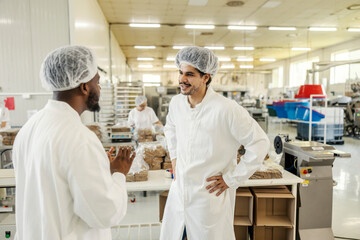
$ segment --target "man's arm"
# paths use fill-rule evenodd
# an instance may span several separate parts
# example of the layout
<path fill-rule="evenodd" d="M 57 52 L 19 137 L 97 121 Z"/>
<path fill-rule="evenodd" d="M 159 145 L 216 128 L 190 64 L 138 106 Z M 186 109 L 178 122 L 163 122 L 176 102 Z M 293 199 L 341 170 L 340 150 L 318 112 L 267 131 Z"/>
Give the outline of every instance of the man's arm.
<path fill-rule="evenodd" d="M 231 127 L 231 132 L 234 138 L 239 142 L 239 146 L 244 145 L 246 152 L 242 158 L 239 164 L 237 164 L 235 168 L 223 174 L 223 178 L 227 185 L 231 188 L 237 188 L 240 184 L 242 182 L 248 179 L 261 165 L 264 159 L 270 148 L 270 143 L 268 138 L 266 134 L 259 125 L 249 114 L 244 108 L 236 104 L 233 109 L 232 115 L 229 122 Z"/>
<path fill-rule="evenodd" d="M 176 176 L 175 172 L 177 153 L 176 151 L 177 147 L 176 130 L 176 126 L 174 120 L 175 119 L 173 107 L 173 101 L 171 101 L 169 105 L 169 112 L 166 119 L 166 124 L 164 128 L 164 131 L 167 142 L 168 149 L 170 154 L 170 158 L 172 162 L 174 178 L 174 180 Z"/>

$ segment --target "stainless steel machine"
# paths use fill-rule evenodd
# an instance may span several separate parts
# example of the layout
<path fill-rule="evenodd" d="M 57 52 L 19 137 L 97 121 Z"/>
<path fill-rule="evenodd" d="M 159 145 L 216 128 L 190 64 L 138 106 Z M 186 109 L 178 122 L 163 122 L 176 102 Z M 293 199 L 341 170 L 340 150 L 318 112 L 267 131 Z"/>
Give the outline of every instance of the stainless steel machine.
<path fill-rule="evenodd" d="M 277 136 L 274 142 L 274 146 L 277 153 L 282 153 L 281 165 L 288 171 L 296 175 L 304 180 L 300 185 L 299 190 L 298 219 L 298 237 L 302 240 L 334 240 L 332 229 L 332 213 L 333 187 L 332 166 L 336 157 L 346 158 L 351 157 L 350 153 L 347 153 L 336 150 L 333 146 L 313 141 L 290 141 L 287 136 Z"/>

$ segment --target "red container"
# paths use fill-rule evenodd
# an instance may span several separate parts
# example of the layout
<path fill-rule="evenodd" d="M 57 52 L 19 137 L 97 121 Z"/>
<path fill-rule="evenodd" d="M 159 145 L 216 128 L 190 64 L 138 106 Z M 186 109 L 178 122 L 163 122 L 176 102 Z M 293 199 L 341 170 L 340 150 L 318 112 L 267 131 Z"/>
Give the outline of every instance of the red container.
<path fill-rule="evenodd" d="M 299 92 L 296 96 L 295 94 L 295 98 L 310 98 L 310 95 L 326 95 L 326 94 L 322 85 L 303 85 L 301 86 L 300 87 Z M 323 98 L 326 96 L 320 96 L 318 97 L 313 97 L 316 98 Z"/>

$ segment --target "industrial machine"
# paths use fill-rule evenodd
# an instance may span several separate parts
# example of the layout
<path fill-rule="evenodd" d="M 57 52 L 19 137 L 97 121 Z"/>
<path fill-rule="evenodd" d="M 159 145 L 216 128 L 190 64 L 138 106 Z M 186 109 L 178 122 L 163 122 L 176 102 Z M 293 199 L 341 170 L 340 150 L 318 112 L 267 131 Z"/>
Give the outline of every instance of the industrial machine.
<path fill-rule="evenodd" d="M 274 145 L 275 150 L 278 154 L 282 153 L 282 158 L 280 164 L 288 171 L 296 175 L 304 180 L 300 185 L 299 190 L 299 196 L 300 202 L 298 205 L 298 224 L 297 228 L 301 240 L 330 240 L 334 239 L 332 228 L 332 213 L 333 187 L 332 166 L 336 157 L 346 158 L 351 157 L 350 153 L 347 153 L 336 150 L 333 146 L 313 141 L 290 141 L 287 135 L 275 137 Z"/>
<path fill-rule="evenodd" d="M 11 156 L 12 148 L 11 146 L 0 146 L 0 163 L 1 167 L 0 172 L 0 239 L 6 239 L 13 240 L 15 236 L 16 231 L 15 218 L 15 180 L 14 173 Z"/>
<path fill-rule="evenodd" d="M 110 134 L 110 138 L 112 142 L 131 142 L 133 134 L 131 131 L 131 128 L 127 127 L 117 127 L 113 126 L 115 127 L 111 127 Z"/>

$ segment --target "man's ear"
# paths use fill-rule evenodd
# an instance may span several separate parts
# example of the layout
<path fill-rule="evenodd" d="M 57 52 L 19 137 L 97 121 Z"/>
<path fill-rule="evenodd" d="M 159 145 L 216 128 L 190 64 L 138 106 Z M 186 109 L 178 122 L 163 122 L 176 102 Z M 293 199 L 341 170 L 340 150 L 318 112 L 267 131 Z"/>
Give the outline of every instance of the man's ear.
<path fill-rule="evenodd" d="M 205 74 L 204 77 L 204 83 L 207 83 L 208 82 L 210 78 L 210 74 Z"/>
<path fill-rule="evenodd" d="M 88 95 L 89 93 L 89 87 L 88 83 L 81 83 L 79 87 L 81 92 L 83 93 L 81 94 Z"/>

